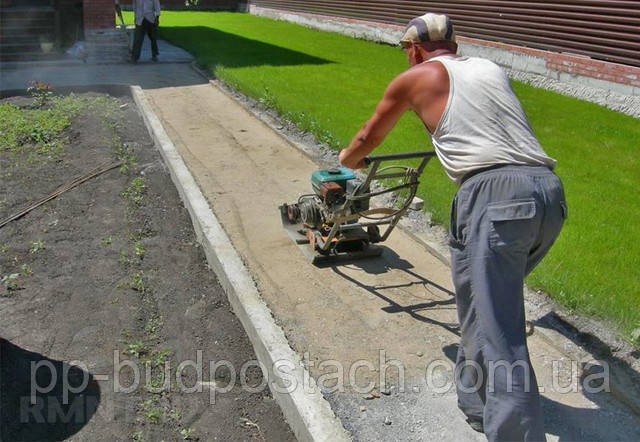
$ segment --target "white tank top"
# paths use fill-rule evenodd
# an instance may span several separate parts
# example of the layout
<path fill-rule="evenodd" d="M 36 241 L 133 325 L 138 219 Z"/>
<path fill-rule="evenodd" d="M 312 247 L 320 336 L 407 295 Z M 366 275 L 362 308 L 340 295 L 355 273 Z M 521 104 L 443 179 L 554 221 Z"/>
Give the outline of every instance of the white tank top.
<path fill-rule="evenodd" d="M 500 67 L 488 60 L 472 57 L 464 57 L 438 56 L 427 62 L 441 62 L 448 71 L 450 86 L 448 101 L 439 123 L 431 137 L 437 155 L 449 177 L 459 184 L 464 176 L 474 170 L 501 164 L 528 165 L 545 165 L 551 168 L 555 167 L 556 161 L 547 156 L 535 136 L 519 101 L 512 90 L 508 77 Z"/>

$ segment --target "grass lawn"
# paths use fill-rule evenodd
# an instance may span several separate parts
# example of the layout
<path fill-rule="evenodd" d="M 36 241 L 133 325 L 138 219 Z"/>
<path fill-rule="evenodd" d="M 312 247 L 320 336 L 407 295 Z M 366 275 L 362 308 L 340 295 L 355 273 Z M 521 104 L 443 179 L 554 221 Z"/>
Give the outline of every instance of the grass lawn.
<path fill-rule="evenodd" d="M 521 100 L 537 135 L 548 153 L 559 161 L 557 171 L 565 183 L 570 215 L 559 240 L 545 260 L 527 280 L 531 288 L 542 288 L 567 307 L 610 320 L 619 326 L 628 338 L 640 325 L 640 250 L 640 224 L 636 219 L 640 211 L 640 195 L 637 190 L 640 179 L 640 161 L 637 153 L 640 142 L 640 124 L 638 120 L 582 101 L 514 82 L 514 89 Z M 178 12 L 164 11 L 161 20 L 160 34 L 164 38 L 190 51 L 209 72 L 245 93 L 276 109 L 284 116 L 337 149 L 344 147 L 371 113 L 389 81 L 407 67 L 404 53 L 397 48 L 240 13 Z M 456 189 L 437 162 L 433 161 L 425 172 L 419 194 L 426 202 L 436 221 L 447 225 L 449 204 Z M 375 153 L 385 153 L 431 149 L 430 142 L 422 124 L 413 114 L 406 114 Z"/>

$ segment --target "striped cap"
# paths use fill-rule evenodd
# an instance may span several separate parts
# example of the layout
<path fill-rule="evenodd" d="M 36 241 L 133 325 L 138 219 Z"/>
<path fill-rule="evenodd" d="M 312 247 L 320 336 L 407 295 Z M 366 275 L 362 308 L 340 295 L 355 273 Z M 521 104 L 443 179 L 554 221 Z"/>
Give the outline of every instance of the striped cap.
<path fill-rule="evenodd" d="M 421 43 L 425 42 L 446 41 L 456 42 L 456 36 L 450 18 L 446 15 L 440 14 L 428 13 L 410 20 L 407 26 L 404 34 L 400 40 L 401 44 L 405 45 L 410 42 Z"/>

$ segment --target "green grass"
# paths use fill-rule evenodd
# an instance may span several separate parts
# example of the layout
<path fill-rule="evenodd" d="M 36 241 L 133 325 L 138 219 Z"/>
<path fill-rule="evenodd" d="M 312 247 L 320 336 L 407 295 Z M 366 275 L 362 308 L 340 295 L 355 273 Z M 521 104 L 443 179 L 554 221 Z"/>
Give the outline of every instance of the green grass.
<path fill-rule="evenodd" d="M 638 120 L 601 107 L 515 82 L 514 87 L 541 142 L 549 154 L 558 160 L 558 172 L 565 184 L 570 216 L 558 242 L 544 261 L 528 279 L 530 287 L 543 289 L 567 307 L 613 321 L 627 337 L 640 325 L 640 310 L 635 307 L 640 301 L 640 225 L 636 219 L 640 211 L 640 197 L 636 189 L 640 181 L 640 161 L 637 153 L 640 142 L 640 125 Z M 237 13 L 163 12 L 160 30 L 161 36 L 188 50 L 213 74 L 239 90 L 278 110 L 282 115 L 337 149 L 344 147 L 371 113 L 389 81 L 407 67 L 404 54 L 397 48 L 310 29 L 287 23 Z M 456 188 L 446 177 L 440 165 L 434 160 L 426 170 L 419 193 L 437 222 L 447 225 L 449 204 Z M 432 148 L 422 124 L 413 114 L 406 114 L 375 153 L 422 150 Z"/>
<path fill-rule="evenodd" d="M 61 96 L 32 94 L 34 101 L 31 107 L 22 108 L 10 103 L 0 103 L 0 153 L 7 152 L 12 154 L 27 153 L 31 158 L 32 154 L 57 159 L 64 154 L 64 147 L 69 143 L 63 132 L 70 126 L 72 120 L 82 112 L 88 110 L 93 106 L 101 104 L 106 104 L 113 107 L 113 103 L 103 97 L 79 97 L 72 94 L 68 96 Z"/>
<path fill-rule="evenodd" d="M 21 150 L 27 150 L 42 155 L 61 155 L 65 142 L 61 135 L 71 122 L 69 116 L 65 111 L 63 106 L 55 106 L 50 109 L 21 109 L 9 103 L 0 104 L 0 152 L 4 151 L 15 152 Z"/>

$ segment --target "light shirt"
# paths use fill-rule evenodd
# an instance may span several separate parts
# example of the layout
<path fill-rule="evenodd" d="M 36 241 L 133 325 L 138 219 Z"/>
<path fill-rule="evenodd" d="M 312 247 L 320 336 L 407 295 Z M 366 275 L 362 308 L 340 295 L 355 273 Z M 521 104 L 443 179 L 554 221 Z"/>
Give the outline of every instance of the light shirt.
<path fill-rule="evenodd" d="M 534 134 L 522 106 L 513 91 L 506 73 L 493 62 L 481 58 L 440 56 L 429 60 L 428 62 L 439 61 L 448 70 L 450 87 L 448 101 L 442 116 L 432 136 L 432 140 L 436 153 L 448 176 L 459 184 L 464 176 L 474 170 L 501 164 L 526 165 L 542 165 L 554 168 L 557 161 L 547 156 Z"/>
<path fill-rule="evenodd" d="M 143 18 L 150 22 L 154 24 L 156 17 L 160 16 L 160 5 L 158 0 L 135 0 L 135 24 L 139 26 L 142 24 Z"/>

